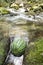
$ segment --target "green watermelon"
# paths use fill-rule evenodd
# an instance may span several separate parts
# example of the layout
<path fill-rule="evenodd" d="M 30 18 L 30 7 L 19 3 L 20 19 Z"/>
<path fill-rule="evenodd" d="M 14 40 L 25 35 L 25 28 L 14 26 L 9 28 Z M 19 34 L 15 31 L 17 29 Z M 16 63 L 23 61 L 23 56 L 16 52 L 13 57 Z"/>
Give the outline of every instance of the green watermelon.
<path fill-rule="evenodd" d="M 26 48 L 26 44 L 24 40 L 20 38 L 15 39 L 13 42 L 12 42 L 10 47 L 11 51 L 14 55 L 19 56 L 23 54 Z"/>

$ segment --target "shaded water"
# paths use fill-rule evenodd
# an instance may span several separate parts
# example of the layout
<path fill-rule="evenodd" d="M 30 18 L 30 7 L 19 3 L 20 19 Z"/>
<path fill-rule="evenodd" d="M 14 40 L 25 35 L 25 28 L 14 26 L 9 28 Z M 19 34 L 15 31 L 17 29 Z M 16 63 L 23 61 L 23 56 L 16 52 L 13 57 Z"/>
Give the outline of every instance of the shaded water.
<path fill-rule="evenodd" d="M 13 39 L 19 37 L 23 38 L 26 42 L 27 43 L 27 49 L 26 49 L 25 56 L 24 56 L 24 64 L 23 65 L 30 65 L 26 62 L 25 57 L 28 55 L 28 50 L 29 49 L 28 46 L 30 42 L 35 41 L 37 39 L 41 37 L 43 37 L 43 24 L 42 24 L 43 23 L 43 16 L 40 15 L 40 16 L 35 16 L 35 19 L 34 19 L 34 16 L 28 16 L 24 14 L 20 14 L 15 16 L 14 15 L 11 16 L 9 13 L 8 15 L 2 15 L 2 16 L 0 16 L 0 30 L 2 32 L 3 36 L 0 35 L 0 40 L 2 38 L 3 39 L 3 36 L 5 37 L 10 37 L 11 43 L 13 41 Z M 9 63 L 8 65 L 10 65 Z M 26 62 L 26 63 L 25 62 Z M 21 65 L 21 64 L 20 65 Z"/>

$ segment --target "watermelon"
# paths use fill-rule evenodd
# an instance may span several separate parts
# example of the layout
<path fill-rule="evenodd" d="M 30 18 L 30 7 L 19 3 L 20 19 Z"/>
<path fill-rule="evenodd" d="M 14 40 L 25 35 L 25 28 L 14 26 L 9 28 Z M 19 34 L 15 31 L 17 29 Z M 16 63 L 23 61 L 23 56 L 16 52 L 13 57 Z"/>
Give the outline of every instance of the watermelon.
<path fill-rule="evenodd" d="M 10 46 L 11 52 L 13 54 L 16 56 L 20 56 L 21 55 L 25 52 L 26 47 L 26 43 L 22 38 L 18 38 L 16 39 L 12 42 Z"/>

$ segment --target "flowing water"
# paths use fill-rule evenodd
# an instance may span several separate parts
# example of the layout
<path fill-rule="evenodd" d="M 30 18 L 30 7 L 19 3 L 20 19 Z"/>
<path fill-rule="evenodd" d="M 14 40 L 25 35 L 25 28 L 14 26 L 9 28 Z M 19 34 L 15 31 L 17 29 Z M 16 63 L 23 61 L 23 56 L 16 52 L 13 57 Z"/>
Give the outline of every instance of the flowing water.
<path fill-rule="evenodd" d="M 23 10 L 22 12 L 19 12 L 19 9 L 18 12 L 15 12 L 13 11 L 13 14 L 2 15 L 0 16 L 0 30 L 2 30 L 2 32 L 4 32 L 3 34 L 4 34 L 5 37 L 7 37 L 7 36 L 10 37 L 10 41 L 12 42 L 14 38 L 20 37 L 23 38 L 26 41 L 26 44 L 27 44 L 27 49 L 30 42 L 35 41 L 37 38 L 43 37 L 43 16 L 42 13 L 40 15 L 32 16 L 31 15 L 26 15 L 26 13 Z M 9 59 L 8 59 L 9 61 L 8 62 L 9 62 L 9 64 L 6 65 L 22 65 L 22 63 L 23 63 L 23 65 L 26 65 L 26 64 L 28 65 L 27 63 L 25 63 L 26 60 L 25 60 L 25 57 L 27 55 L 21 56 L 21 57 L 16 57 L 11 54 L 10 54 Z M 28 49 L 26 50 L 25 54 L 28 54 Z M 23 57 L 24 57 L 24 62 L 23 62 Z M 10 63 L 12 63 L 10 64 Z M 13 63 L 13 64 L 12 64 Z"/>

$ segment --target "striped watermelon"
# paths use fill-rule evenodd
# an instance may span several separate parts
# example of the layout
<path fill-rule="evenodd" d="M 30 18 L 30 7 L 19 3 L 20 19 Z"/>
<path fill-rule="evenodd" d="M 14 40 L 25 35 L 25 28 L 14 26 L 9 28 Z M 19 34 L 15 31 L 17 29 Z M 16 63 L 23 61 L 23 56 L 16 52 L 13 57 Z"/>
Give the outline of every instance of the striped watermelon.
<path fill-rule="evenodd" d="M 20 38 L 18 38 L 16 39 L 12 42 L 10 47 L 11 51 L 14 55 L 19 56 L 23 54 L 25 50 L 26 46 L 26 44 L 24 40 Z"/>

